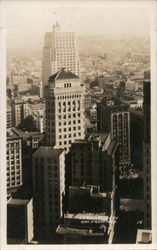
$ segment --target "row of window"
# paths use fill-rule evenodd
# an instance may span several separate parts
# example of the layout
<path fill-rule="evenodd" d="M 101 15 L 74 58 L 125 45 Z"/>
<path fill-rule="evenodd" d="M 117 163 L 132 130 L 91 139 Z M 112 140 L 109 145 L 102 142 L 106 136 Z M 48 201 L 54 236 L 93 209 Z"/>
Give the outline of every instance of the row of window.
<path fill-rule="evenodd" d="M 15 147 L 19 147 L 21 144 L 18 142 L 11 142 L 13 143 L 8 143 L 7 146 L 7 148 L 11 148 L 10 147 L 12 148 Z"/>
<path fill-rule="evenodd" d="M 62 100 L 67 99 L 71 99 L 76 98 L 74 99 L 82 97 L 81 96 L 81 94 L 76 94 L 74 95 L 68 95 L 58 96 L 57 99 L 59 100 L 61 100 L 64 99 Z"/>

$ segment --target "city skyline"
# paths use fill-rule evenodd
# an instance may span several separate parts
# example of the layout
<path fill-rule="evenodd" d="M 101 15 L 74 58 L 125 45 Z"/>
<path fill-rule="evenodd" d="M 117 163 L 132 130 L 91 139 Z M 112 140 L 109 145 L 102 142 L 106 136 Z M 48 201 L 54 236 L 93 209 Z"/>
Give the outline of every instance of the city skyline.
<path fill-rule="evenodd" d="M 151 247 L 153 231 L 152 192 L 152 163 L 151 154 L 152 150 L 151 121 L 152 114 L 151 93 L 154 87 L 151 56 L 152 35 L 152 21 L 151 12 L 153 5 L 148 1 L 96 1 L 32 1 L 2 1 L 3 13 L 6 24 L 6 101 L 6 164 L 4 164 L 6 177 L 7 233 L 7 244 L 119 244 L 147 244 Z"/>
<path fill-rule="evenodd" d="M 26 47 L 35 48 L 40 48 L 44 43 L 43 37 L 45 32 L 52 32 L 52 27 L 57 20 L 64 31 L 74 31 L 78 36 L 85 35 L 104 35 L 113 37 L 121 35 L 129 35 L 148 38 L 150 34 L 150 27 L 151 5 L 149 1 L 141 1 L 137 3 L 128 0 L 126 4 L 124 1 L 111 1 L 111 3 L 104 1 L 102 6 L 101 0 L 96 3 L 87 1 L 84 3 L 80 2 L 79 5 L 72 2 L 61 2 L 58 5 L 56 2 L 44 1 L 44 5 L 41 1 L 34 2 L 30 1 L 29 3 L 25 1 L 18 2 L 16 1 L 6 1 L 3 3 L 4 7 L 4 23 L 6 23 L 7 32 L 6 36 L 7 48 L 22 48 Z M 32 36 L 33 33 L 37 35 Z M 38 28 L 39 24 L 41 28 Z"/>

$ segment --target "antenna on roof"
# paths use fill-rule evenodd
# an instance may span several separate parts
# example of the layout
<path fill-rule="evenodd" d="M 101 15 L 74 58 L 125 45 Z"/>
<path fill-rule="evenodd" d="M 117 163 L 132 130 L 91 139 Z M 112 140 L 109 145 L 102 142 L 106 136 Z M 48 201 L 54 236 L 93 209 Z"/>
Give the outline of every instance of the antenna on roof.
<path fill-rule="evenodd" d="M 52 13 L 55 17 L 55 25 L 53 25 L 53 31 L 59 31 L 60 30 L 60 26 L 57 20 L 57 13 L 56 12 L 52 12 Z"/>

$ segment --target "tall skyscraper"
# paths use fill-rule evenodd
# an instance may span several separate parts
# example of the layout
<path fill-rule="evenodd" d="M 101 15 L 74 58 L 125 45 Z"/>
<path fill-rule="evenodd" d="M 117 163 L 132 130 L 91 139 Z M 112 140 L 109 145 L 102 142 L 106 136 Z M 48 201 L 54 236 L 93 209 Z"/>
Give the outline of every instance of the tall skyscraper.
<path fill-rule="evenodd" d="M 46 109 L 46 125 L 47 145 L 55 146 L 57 148 L 63 148 L 68 151 L 70 147 L 72 141 L 76 139 L 83 139 L 85 134 L 84 129 L 84 86 L 80 82 L 79 77 L 69 71 L 63 69 L 49 77 L 48 85 L 45 87 Z"/>
<path fill-rule="evenodd" d="M 74 32 L 61 32 L 60 29 L 59 25 L 56 23 L 57 24 L 53 26 L 53 31 L 51 32 L 47 32 L 45 35 L 45 43 L 43 49 L 42 73 L 42 77 L 43 89 L 44 92 L 44 87 L 47 85 L 48 81 L 50 75 L 55 73 L 59 70 L 64 67 L 73 73 L 78 76 L 79 74 L 79 59 L 77 43 L 76 39 L 75 34 Z"/>
<path fill-rule="evenodd" d="M 149 229 L 151 228 L 151 153 L 150 128 L 150 105 L 151 101 L 150 82 L 150 71 L 146 71 L 144 74 L 144 84 L 143 82 L 144 98 L 143 106 L 144 114 L 144 133 L 143 152 L 143 158 L 144 184 L 144 228 Z"/>
<path fill-rule="evenodd" d="M 97 104 L 97 109 L 98 127 L 98 131 L 102 132 L 111 133 L 111 138 L 112 140 L 116 140 L 119 144 L 120 164 L 125 164 L 130 163 L 130 113 L 128 109 L 128 105 L 126 105 L 122 103 L 121 104 L 119 100 L 107 100 L 105 99 L 101 101 L 103 102 Z"/>
<path fill-rule="evenodd" d="M 64 150 L 60 149 L 54 149 L 50 146 L 41 146 L 33 155 L 33 175 L 34 203 L 33 207 L 34 211 L 34 228 L 35 238 L 39 240 L 45 240 L 50 241 L 55 239 L 53 239 L 55 231 L 63 214 L 63 201 L 65 189 L 65 155 Z"/>

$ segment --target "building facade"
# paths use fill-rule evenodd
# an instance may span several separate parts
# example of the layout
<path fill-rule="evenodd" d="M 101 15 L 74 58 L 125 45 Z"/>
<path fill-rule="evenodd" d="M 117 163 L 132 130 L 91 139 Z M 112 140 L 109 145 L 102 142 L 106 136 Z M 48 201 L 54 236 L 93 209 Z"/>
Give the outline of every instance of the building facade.
<path fill-rule="evenodd" d="M 12 104 L 12 108 L 13 120 L 13 124 L 16 128 L 28 115 L 29 117 L 29 108 L 28 103 L 26 103 L 21 100 L 17 99 L 18 100 L 14 100 Z"/>
<path fill-rule="evenodd" d="M 144 74 L 144 85 L 143 83 L 144 97 L 143 107 L 144 113 L 144 133 L 143 152 L 143 167 L 144 175 L 143 173 L 144 179 L 144 228 L 147 229 L 151 229 L 151 138 L 150 140 L 151 136 L 150 127 L 151 129 L 150 122 L 150 115 L 151 95 L 151 88 L 150 83 L 151 85 L 150 78 L 150 71 L 146 71 Z"/>
<path fill-rule="evenodd" d="M 130 113 L 128 109 L 128 105 L 120 103 L 120 101 L 118 100 L 108 100 L 104 99 L 101 103 L 97 103 L 97 111 L 98 127 L 98 131 L 102 132 L 111 133 L 111 139 L 117 141 L 119 145 L 120 164 L 126 164 L 130 163 Z"/>
<path fill-rule="evenodd" d="M 45 44 L 43 48 L 43 54 L 42 69 L 42 73 L 43 91 L 46 84 L 47 86 L 48 80 L 50 75 L 53 74 L 59 70 L 64 67 L 76 75 L 79 75 L 79 59 L 77 43 L 76 39 L 75 34 L 74 32 L 61 32 L 60 29 L 59 25 L 56 23 L 57 24 L 53 26 L 53 31 L 51 32 L 47 32 L 45 35 Z"/>
<path fill-rule="evenodd" d="M 144 114 L 142 110 L 140 110 L 131 108 L 129 109 L 130 113 L 130 141 L 131 157 L 131 161 L 135 168 L 140 169 L 138 170 L 143 170 L 143 151 L 144 127 Z"/>
<path fill-rule="evenodd" d="M 12 193 L 16 192 L 18 188 L 22 185 L 22 145 L 21 138 L 14 133 L 14 131 L 8 129 L 7 132 L 7 173 L 7 193 L 8 197 L 10 197 Z"/>
<path fill-rule="evenodd" d="M 7 125 L 6 123 L 7 126 L 7 129 L 12 127 L 13 125 L 13 119 L 12 114 L 12 110 L 10 106 L 7 106 L 7 111 L 6 116 L 7 122 L 6 120 Z"/>
<path fill-rule="evenodd" d="M 63 69 L 50 77 L 49 78 L 48 86 L 45 87 L 46 109 L 46 125 L 47 145 L 55 146 L 57 148 L 63 148 L 68 151 L 73 140 L 78 139 L 84 139 L 84 104 L 83 106 L 84 100 L 84 86 L 80 82 L 79 78 L 71 72 L 67 71 Z"/>
<path fill-rule="evenodd" d="M 33 199 L 28 200 L 18 199 L 10 199 L 7 204 L 7 236 L 8 244 L 16 244 L 16 241 L 20 241 L 21 243 L 26 244 L 30 243 L 34 236 L 33 217 Z"/>
<path fill-rule="evenodd" d="M 65 189 L 65 155 L 64 150 L 60 149 L 54 149 L 50 146 L 41 146 L 33 155 L 33 179 L 34 201 L 34 225 L 35 239 L 41 240 L 45 240 L 51 242 L 54 240 L 55 235 L 55 231 L 59 223 L 59 222 L 63 215 L 63 201 Z"/>

